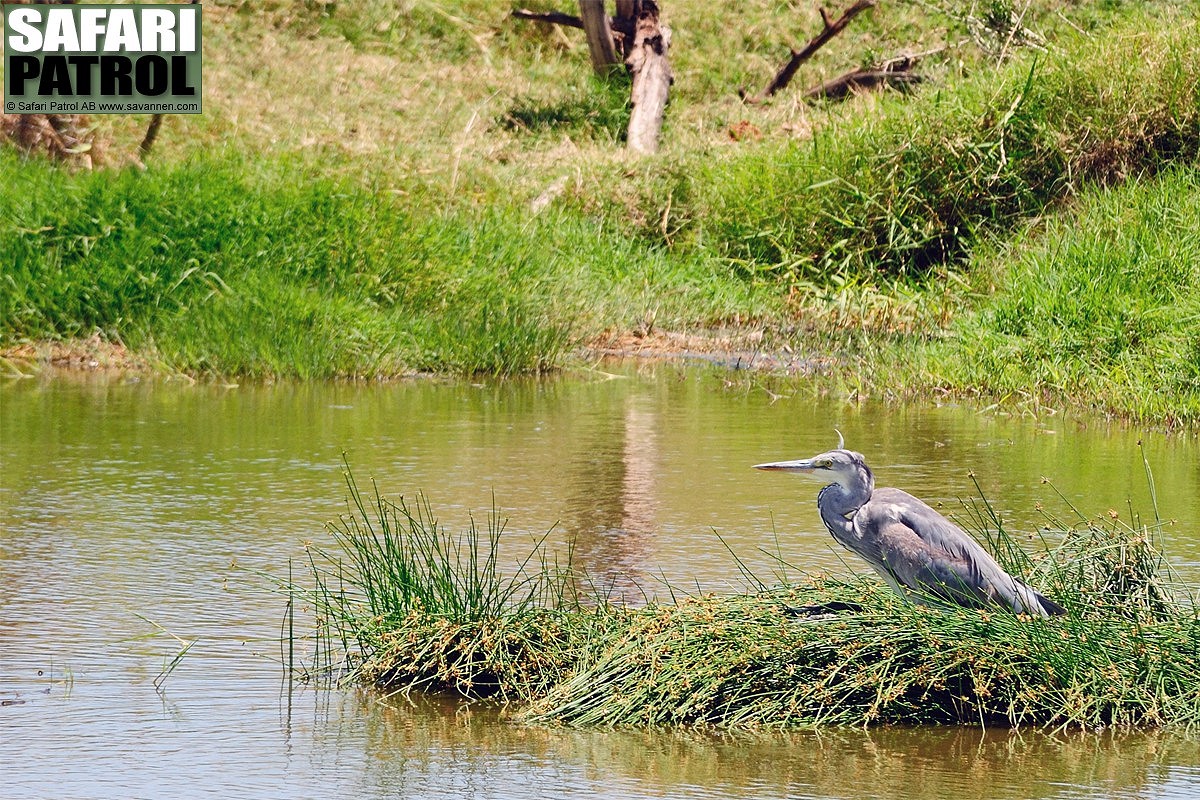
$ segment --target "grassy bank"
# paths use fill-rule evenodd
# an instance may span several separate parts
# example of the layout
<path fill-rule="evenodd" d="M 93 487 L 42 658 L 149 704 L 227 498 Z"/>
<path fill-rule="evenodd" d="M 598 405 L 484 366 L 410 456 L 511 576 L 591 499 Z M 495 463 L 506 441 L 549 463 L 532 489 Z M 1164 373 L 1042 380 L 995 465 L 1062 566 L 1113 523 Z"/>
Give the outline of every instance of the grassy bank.
<path fill-rule="evenodd" d="M 784 42 L 802 39 L 819 21 L 815 11 L 798 14 L 789 29 L 772 3 L 744 3 L 740 29 L 697 2 L 672 3 L 677 77 L 661 156 L 631 161 L 620 152 L 624 87 L 597 83 L 568 34 L 509 19 L 506 8 L 465 0 L 442 5 L 382 3 L 366 12 L 293 3 L 206 9 L 206 116 L 172 121 L 148 169 L 74 174 L 0 151 L 0 267 L 0 345 L 101 334 L 177 371 L 258 376 L 375 376 L 417 371 L 514 373 L 545 370 L 567 362 L 574 347 L 607 331 L 733 327 L 767 334 L 762 344 L 839 358 L 834 380 L 848 389 L 899 394 L 935 390 L 1045 398 L 1173 424 L 1197 419 L 1193 273 L 1151 279 L 1147 263 L 1176 264 L 1192 257 L 1193 215 L 1165 211 L 1173 192 L 1191 197 L 1200 142 L 1200 31 L 1191 6 L 1034 3 L 1015 27 L 975 20 L 949 5 L 901 3 L 866 14 L 812 64 L 813 80 L 906 48 L 937 50 L 921 66 L 929 80 L 911 94 L 868 95 L 842 105 L 742 104 L 734 90 L 770 75 Z M 1052 309 L 1058 292 L 1079 282 L 1104 289 Z M 1114 225 L 1112 248 L 1083 248 Z M 130 120 L 101 123 L 118 140 Z M 1128 214 L 1102 210 L 1106 202 L 1132 205 Z M 318 76 L 295 65 L 327 64 Z"/>
<path fill-rule="evenodd" d="M 1049 54 L 1029 54 L 999 70 L 989 70 L 914 98 L 886 95 L 867 113 L 815 133 L 812 142 L 747 148 L 717 162 L 696 165 L 701 174 L 689 188 L 695 196 L 690 207 L 675 200 L 673 207 L 684 232 L 694 228 L 696 243 L 751 271 L 782 272 L 808 281 L 861 280 L 880 274 L 918 273 L 954 266 L 981 238 L 1003 232 L 1016 222 L 1038 215 L 1090 185 L 1154 173 L 1172 162 L 1193 163 L 1200 152 L 1200 32 L 1193 21 L 1169 31 L 1151 29 L 1146 18 L 1100 35 L 1063 40 Z"/>
<path fill-rule="evenodd" d="M 538 371 L 558 363 L 580 337 L 637 310 L 683 305 L 692 313 L 719 313 L 728 297 L 745 298 L 751 290 L 696 259 L 677 259 L 586 218 L 554 211 L 532 220 L 515 209 L 416 210 L 387 189 L 314 174 L 301 163 L 254 161 L 232 154 L 148 172 L 70 174 L 0 152 L 0 181 L 15 190 L 0 196 L 0 266 L 0 317 L 5 341 L 86 336 L 99 331 L 180 370 L 229 374 L 323 376 L 392 374 L 412 370 L 507 373 Z"/>
<path fill-rule="evenodd" d="M 953 392 L 1045 403 L 1062 403 L 1065 395 L 1101 411 L 1160 421 L 1172 426 L 1200 421 L 1200 172 L 1188 167 L 1173 171 L 1156 180 L 1135 181 L 1083 197 L 1073 213 L 1060 215 L 980 253 L 973 264 L 973 280 L 983 295 L 949 327 L 945 339 L 882 349 L 864 371 L 884 385 L 917 387 L 942 386 Z"/>
<path fill-rule="evenodd" d="M 1094 728 L 1111 725 L 1192 726 L 1200 723 L 1200 608 L 1191 597 L 1180 596 L 1155 545 L 1157 526 L 1113 520 L 1056 526 L 1044 536 L 1049 549 L 1031 557 L 981 503 L 976 509 L 977 531 L 1009 570 L 1023 576 L 1069 609 L 1065 617 L 1030 619 L 999 611 L 937 610 L 909 605 L 873 581 L 849 583 L 833 580 L 771 588 L 759 583 L 745 596 L 682 595 L 636 608 L 608 601 L 587 588 L 587 580 L 537 546 L 524 545 L 522 565 L 506 578 L 497 567 L 497 551 L 513 555 L 497 518 L 458 537 L 440 528 L 422 501 L 406 505 L 361 495 L 351 481 L 352 509 L 333 529 L 336 548 L 311 551 L 315 589 L 287 588 L 314 608 L 318 623 L 316 660 L 309 676 L 371 683 L 387 691 L 436 690 L 504 702 L 515 716 L 529 721 L 595 725 L 711 725 L 721 727 L 805 727 L 831 724 L 936 723 Z M 865 610 L 828 619 L 790 620 L 781 606 L 833 601 L 858 601 Z"/>

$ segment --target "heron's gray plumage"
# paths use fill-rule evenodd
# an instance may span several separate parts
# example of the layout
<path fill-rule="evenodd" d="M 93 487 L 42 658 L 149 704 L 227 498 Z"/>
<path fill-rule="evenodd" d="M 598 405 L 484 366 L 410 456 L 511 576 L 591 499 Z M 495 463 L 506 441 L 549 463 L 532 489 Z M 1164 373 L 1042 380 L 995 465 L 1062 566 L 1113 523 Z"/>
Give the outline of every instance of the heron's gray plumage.
<path fill-rule="evenodd" d="M 911 494 L 894 488 L 875 488 L 873 475 L 862 454 L 840 448 L 808 459 L 755 465 L 759 469 L 811 473 L 826 476 L 832 481 L 818 493 L 818 508 L 823 521 L 835 540 L 867 561 L 897 593 L 918 602 L 941 601 L 969 607 L 1001 606 L 1018 613 L 1042 616 L 1064 613 L 1063 608 L 1005 572 L 990 554 L 954 523 Z"/>

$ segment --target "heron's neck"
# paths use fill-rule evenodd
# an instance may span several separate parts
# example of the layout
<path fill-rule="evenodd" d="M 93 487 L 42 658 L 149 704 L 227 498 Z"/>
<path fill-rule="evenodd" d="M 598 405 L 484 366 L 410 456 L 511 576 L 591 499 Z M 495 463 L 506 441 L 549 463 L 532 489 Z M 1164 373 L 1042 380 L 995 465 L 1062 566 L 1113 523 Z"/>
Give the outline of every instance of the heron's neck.
<path fill-rule="evenodd" d="M 843 541 L 853 536 L 853 516 L 870 498 L 873 491 L 874 483 L 872 473 L 864 467 L 856 475 L 841 482 L 828 485 L 822 489 L 818 496 L 818 506 L 823 522 L 837 540 Z"/>

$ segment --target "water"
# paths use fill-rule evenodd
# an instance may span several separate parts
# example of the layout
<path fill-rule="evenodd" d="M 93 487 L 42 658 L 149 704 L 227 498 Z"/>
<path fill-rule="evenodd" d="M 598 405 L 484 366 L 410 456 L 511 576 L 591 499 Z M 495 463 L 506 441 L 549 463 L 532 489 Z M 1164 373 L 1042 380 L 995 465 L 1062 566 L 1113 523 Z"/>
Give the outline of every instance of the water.
<path fill-rule="evenodd" d="M 970 471 L 1014 529 L 1032 530 L 1044 520 L 1035 507 L 1068 519 L 1070 501 L 1084 513 L 1153 514 L 1138 438 L 1154 471 L 1159 514 L 1179 521 L 1166 529 L 1168 555 L 1187 581 L 1200 584 L 1200 461 L 1196 440 L 1078 419 L 1005 417 L 958 407 L 912 406 L 898 410 L 797 396 L 777 398 L 750 385 L 725 386 L 723 374 L 658 365 L 581 371 L 555 380 L 478 384 L 426 381 L 380 386 L 313 384 L 234 387 L 72 375 L 0 384 L 0 795 L 6 798 L 277 797 L 291 793 L 335 797 L 715 797 L 1191 797 L 1200 792 L 1200 742 L 1181 735 L 1063 736 L 958 730 L 845 731 L 748 737 L 695 732 L 583 731 L 523 727 L 446 700 L 382 698 L 372 692 L 290 690 L 281 682 L 279 632 L 284 602 L 258 573 L 281 575 L 303 558 L 305 541 L 327 541 L 322 525 L 344 510 L 343 457 L 364 485 L 373 477 L 387 495 L 423 490 L 451 529 L 499 505 L 517 538 L 551 531 L 552 542 L 575 538 L 577 556 L 590 571 L 626 593 L 661 591 L 661 580 L 737 591 L 742 579 L 714 530 L 756 571 L 768 576 L 780 564 L 758 549 L 777 550 L 792 572 L 854 569 L 823 531 L 815 511 L 815 482 L 750 470 L 752 463 L 814 454 L 836 444 L 835 426 L 871 461 L 881 484 L 899 485 L 952 512 L 974 492 Z M 172 659 L 192 640 L 196 643 L 171 670 Z"/>

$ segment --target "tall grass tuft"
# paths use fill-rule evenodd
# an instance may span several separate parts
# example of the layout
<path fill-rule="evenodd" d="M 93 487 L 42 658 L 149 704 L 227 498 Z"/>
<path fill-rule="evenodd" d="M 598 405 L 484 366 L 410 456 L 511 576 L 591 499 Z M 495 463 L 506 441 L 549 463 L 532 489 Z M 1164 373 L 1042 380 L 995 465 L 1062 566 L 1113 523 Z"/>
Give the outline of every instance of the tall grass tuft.
<path fill-rule="evenodd" d="M 754 590 L 729 597 L 671 589 L 671 600 L 635 607 L 578 590 L 587 580 L 552 558 L 539 540 L 511 577 L 501 574 L 496 556 L 502 527 L 493 512 L 485 535 L 473 525 L 459 538 L 445 533 L 421 498 L 413 504 L 363 499 L 351 478 L 351 512 L 331 528 L 339 550 L 313 550 L 314 589 L 305 590 L 317 610 L 318 667 L 343 679 L 370 683 L 388 691 L 436 690 L 501 700 L 526 722 L 613 726 L 695 725 L 770 728 L 897 723 L 1067 727 L 1200 726 L 1200 607 L 1168 568 L 1157 543 L 1164 523 L 1104 516 L 1068 524 L 1050 518 L 1040 535 L 1044 547 L 1031 554 L 983 499 L 967 505 L 967 526 L 1005 566 L 1068 608 L 1065 616 L 1036 620 L 999 610 L 936 609 L 909 604 L 875 581 L 816 578 L 801 584 L 767 587 L 750 575 Z M 852 601 L 863 611 L 797 621 L 783 614 L 783 606 Z"/>
<path fill-rule="evenodd" d="M 545 536 L 535 540 L 509 575 L 499 566 L 506 522 L 494 506 L 482 526 L 472 517 L 467 530 L 456 536 L 440 525 L 425 497 L 388 501 L 374 488 L 373 497 L 365 499 L 351 473 L 346 471 L 349 511 L 329 526 L 336 549 L 308 548 L 313 585 L 302 588 L 288 581 L 288 593 L 303 597 L 315 607 L 318 622 L 314 660 L 308 671 L 309 678 L 347 678 L 400 688 L 451 688 L 469 697 L 497 694 L 520 697 L 545 676 L 552 677 L 537 642 L 567 635 L 558 630 L 565 613 L 581 613 L 568 555 L 563 563 L 545 548 Z"/>
<path fill-rule="evenodd" d="M 372 616 L 387 617 L 406 614 L 415 609 L 447 618 L 470 619 L 494 617 L 552 603 L 558 605 L 569 595 L 565 572 L 550 571 L 545 559 L 537 562 L 538 570 L 531 575 L 526 572 L 532 558 L 543 553 L 540 539 L 520 564 L 516 577 L 503 578 L 499 568 L 499 544 L 506 524 L 494 506 L 482 531 L 473 518 L 466 532 L 457 538 L 439 524 L 425 496 L 418 495 L 413 501 L 384 499 L 377 491 L 368 506 L 350 472 L 346 476 L 352 512 L 330 526 L 335 539 L 350 559 L 352 573 L 356 575 Z"/>

